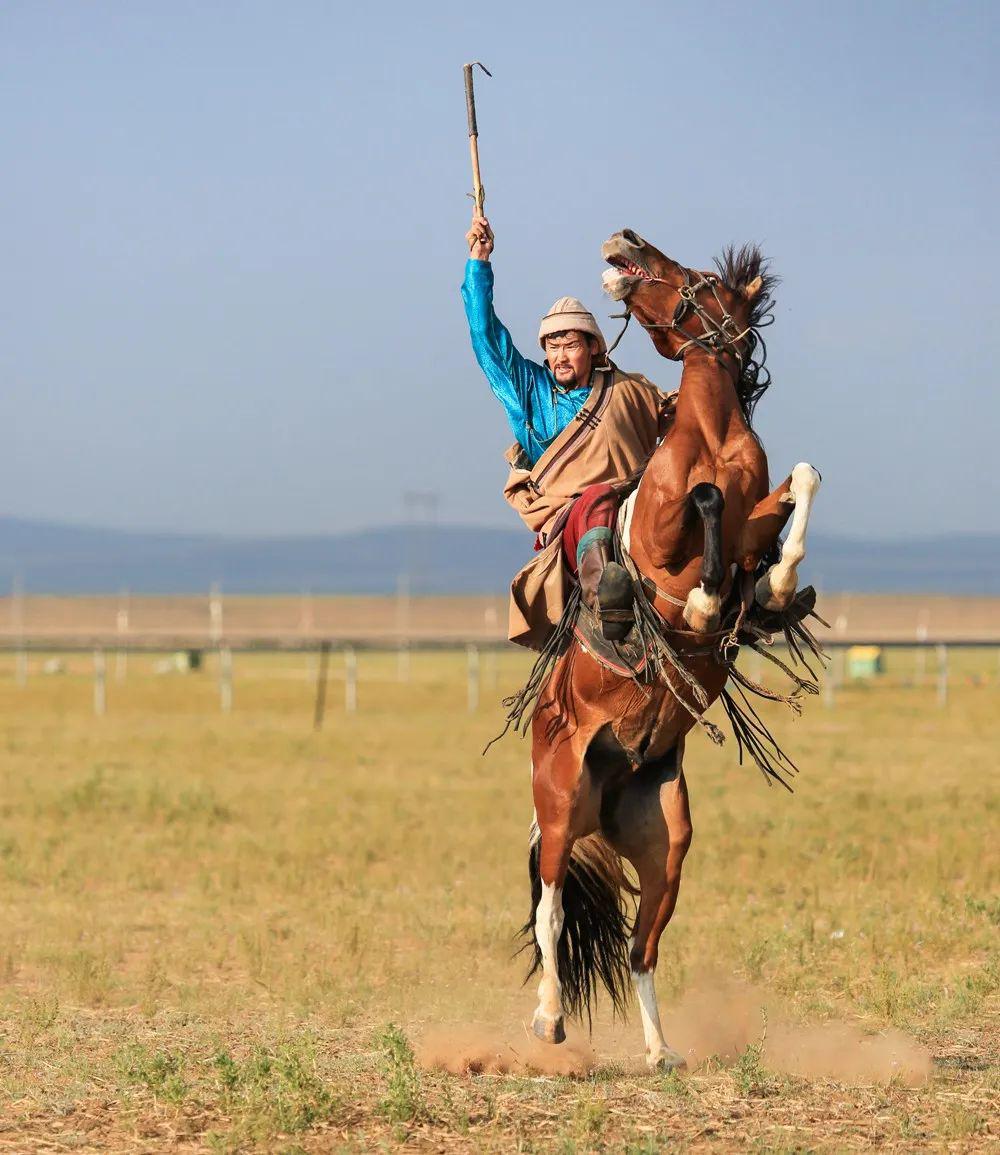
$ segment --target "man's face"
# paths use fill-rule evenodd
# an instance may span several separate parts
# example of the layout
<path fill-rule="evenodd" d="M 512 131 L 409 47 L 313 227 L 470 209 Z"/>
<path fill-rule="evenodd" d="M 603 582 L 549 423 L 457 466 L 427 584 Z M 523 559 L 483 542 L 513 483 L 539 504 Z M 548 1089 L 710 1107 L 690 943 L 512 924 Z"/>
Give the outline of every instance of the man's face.
<path fill-rule="evenodd" d="M 589 381 L 594 357 L 598 347 L 595 339 L 579 331 L 569 331 L 546 338 L 545 351 L 550 369 L 558 384 L 565 389 L 586 385 Z"/>

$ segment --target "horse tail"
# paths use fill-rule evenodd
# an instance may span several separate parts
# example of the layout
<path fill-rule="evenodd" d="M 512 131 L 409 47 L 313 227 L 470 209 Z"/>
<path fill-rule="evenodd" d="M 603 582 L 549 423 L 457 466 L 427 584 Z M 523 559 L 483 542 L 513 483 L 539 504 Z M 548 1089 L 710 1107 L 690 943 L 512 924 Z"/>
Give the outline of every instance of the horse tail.
<path fill-rule="evenodd" d="M 591 1006 L 600 984 L 610 997 L 615 1015 L 625 1017 L 631 990 L 629 950 L 630 922 L 625 896 L 635 896 L 638 892 L 627 876 L 621 858 L 600 834 L 592 834 L 575 842 L 561 895 L 564 919 L 557 949 L 557 966 L 565 1014 L 592 1024 Z M 537 823 L 533 823 L 529 840 L 529 875 L 531 886 L 531 914 L 519 933 L 525 941 L 522 950 L 533 950 L 532 963 L 525 979 L 526 983 L 543 965 L 535 934 L 535 915 L 543 892 L 540 871 L 541 834 Z"/>

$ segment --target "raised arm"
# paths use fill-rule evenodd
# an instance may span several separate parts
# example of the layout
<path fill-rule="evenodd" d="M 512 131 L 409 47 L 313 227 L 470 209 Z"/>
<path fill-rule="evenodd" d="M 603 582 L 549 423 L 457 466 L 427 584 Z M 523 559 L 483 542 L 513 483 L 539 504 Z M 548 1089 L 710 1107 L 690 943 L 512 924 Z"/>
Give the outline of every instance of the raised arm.
<path fill-rule="evenodd" d="M 523 357 L 515 347 L 509 332 L 496 315 L 493 306 L 493 271 L 489 259 L 494 247 L 494 235 L 485 217 L 474 216 L 472 226 L 466 235 L 471 259 L 467 261 L 462 291 L 474 354 L 494 393 L 504 406 L 514 434 L 525 445 L 526 429 L 532 394 L 538 380 L 546 375 L 544 367 Z"/>

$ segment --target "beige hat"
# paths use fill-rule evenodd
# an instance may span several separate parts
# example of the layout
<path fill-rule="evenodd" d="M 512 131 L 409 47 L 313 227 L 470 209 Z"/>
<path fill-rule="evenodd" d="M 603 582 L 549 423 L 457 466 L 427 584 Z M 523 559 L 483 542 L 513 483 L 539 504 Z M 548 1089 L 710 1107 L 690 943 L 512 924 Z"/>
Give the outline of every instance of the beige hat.
<path fill-rule="evenodd" d="M 594 317 L 577 298 L 566 296 L 556 301 L 541 322 L 539 330 L 539 342 L 544 351 L 546 337 L 554 333 L 569 330 L 581 331 L 596 338 L 599 347 L 598 352 L 600 356 L 607 352 L 606 341 Z"/>

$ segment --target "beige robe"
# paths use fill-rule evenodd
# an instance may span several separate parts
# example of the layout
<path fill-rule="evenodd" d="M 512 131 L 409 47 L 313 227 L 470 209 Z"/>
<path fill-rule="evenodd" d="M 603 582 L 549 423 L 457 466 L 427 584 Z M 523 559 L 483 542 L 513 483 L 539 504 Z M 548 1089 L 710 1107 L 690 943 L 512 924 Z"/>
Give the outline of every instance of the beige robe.
<path fill-rule="evenodd" d="M 614 366 L 594 370 L 592 390 L 583 406 L 532 468 L 518 443 L 505 455 L 511 468 L 503 494 L 544 546 L 516 575 L 511 586 L 508 639 L 532 649 L 540 649 L 563 613 L 570 579 L 561 544 L 563 516 L 571 502 L 590 484 L 622 482 L 645 466 L 672 419 L 676 394 L 666 395 L 640 374 L 625 374 Z"/>

